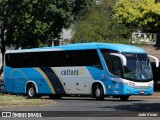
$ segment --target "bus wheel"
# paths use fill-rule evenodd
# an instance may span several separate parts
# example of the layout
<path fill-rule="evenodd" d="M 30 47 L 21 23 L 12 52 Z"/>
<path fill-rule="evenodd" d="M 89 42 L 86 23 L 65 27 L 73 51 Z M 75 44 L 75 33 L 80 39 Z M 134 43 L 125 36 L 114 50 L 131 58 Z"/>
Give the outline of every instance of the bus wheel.
<path fill-rule="evenodd" d="M 96 86 L 95 93 L 96 100 L 104 100 L 104 96 L 103 89 L 101 85 L 97 84 Z"/>
<path fill-rule="evenodd" d="M 48 96 L 50 97 L 48 98 L 53 99 L 61 99 L 62 95 L 56 95 L 52 94 Z"/>
<path fill-rule="evenodd" d="M 125 101 L 127 101 L 129 98 L 129 96 L 120 96 L 120 100 Z"/>
<path fill-rule="evenodd" d="M 36 96 L 36 90 L 34 85 L 29 85 L 27 88 L 27 94 L 28 98 L 35 98 Z"/>

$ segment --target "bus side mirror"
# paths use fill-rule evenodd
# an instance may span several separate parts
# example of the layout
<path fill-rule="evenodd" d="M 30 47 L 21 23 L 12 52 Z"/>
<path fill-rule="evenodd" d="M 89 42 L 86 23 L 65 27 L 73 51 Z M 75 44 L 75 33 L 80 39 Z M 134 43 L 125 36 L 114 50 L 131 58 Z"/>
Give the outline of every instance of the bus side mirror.
<path fill-rule="evenodd" d="M 148 55 L 148 57 L 154 59 L 155 63 L 156 63 L 156 67 L 159 67 L 159 62 L 158 58 L 154 57 L 156 56 Z"/>
<path fill-rule="evenodd" d="M 110 53 L 110 55 L 116 56 L 120 58 L 122 62 L 122 65 L 125 66 L 127 65 L 127 61 L 125 56 L 121 54 L 117 53 Z"/>

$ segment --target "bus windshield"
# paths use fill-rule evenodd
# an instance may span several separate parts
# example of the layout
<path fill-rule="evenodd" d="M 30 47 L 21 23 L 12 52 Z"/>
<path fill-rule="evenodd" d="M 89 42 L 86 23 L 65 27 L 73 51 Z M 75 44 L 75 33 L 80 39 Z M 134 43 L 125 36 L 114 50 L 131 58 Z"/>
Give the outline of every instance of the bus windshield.
<path fill-rule="evenodd" d="M 122 64 L 122 60 L 117 56 L 109 54 L 106 50 L 101 50 L 102 53 L 107 66 L 109 72 L 112 74 L 122 78 L 134 81 L 141 82 L 151 81 L 153 79 L 151 67 L 148 57 L 146 53 L 120 53 L 126 57 L 127 64 L 124 67 Z"/>
<path fill-rule="evenodd" d="M 136 81 L 147 81 L 152 80 L 152 75 L 151 66 L 147 56 L 147 54 L 142 54 L 126 53 L 121 53 L 126 57 L 127 61 L 127 65 L 123 67 L 123 74 L 124 78 Z"/>

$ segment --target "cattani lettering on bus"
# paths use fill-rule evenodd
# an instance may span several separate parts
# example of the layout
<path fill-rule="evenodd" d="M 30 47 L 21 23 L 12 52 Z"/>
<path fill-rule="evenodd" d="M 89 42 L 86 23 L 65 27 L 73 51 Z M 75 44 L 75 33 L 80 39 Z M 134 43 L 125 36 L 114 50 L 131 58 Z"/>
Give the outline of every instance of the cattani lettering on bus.
<path fill-rule="evenodd" d="M 77 69 L 66 69 L 61 71 L 61 75 L 66 76 L 64 75 L 69 76 L 79 76 L 83 74 L 85 70 L 81 68 Z"/>

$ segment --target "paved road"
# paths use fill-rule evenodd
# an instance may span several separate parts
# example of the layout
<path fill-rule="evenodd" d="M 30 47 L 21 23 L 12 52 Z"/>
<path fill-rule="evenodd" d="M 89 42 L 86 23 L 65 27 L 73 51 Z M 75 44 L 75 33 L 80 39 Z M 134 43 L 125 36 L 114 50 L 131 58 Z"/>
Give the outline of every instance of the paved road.
<path fill-rule="evenodd" d="M 56 116 L 53 118 L 44 118 L 47 119 L 56 119 L 60 120 L 64 118 L 61 117 L 65 117 L 65 120 L 67 119 L 66 116 L 70 120 L 75 119 L 80 120 L 85 118 L 89 120 L 92 118 L 92 119 L 96 119 L 97 117 L 103 120 L 104 119 L 108 118 L 109 119 L 115 119 L 121 117 L 123 117 L 124 120 L 128 118 L 128 116 L 130 120 L 134 119 L 133 117 L 139 117 L 135 119 L 142 119 L 137 115 L 141 114 L 142 116 L 147 115 L 144 117 L 150 119 L 149 115 L 155 115 L 156 117 L 156 113 L 160 118 L 160 100 L 158 97 L 154 99 L 147 99 L 143 97 L 132 97 L 127 101 L 120 101 L 119 99 L 113 98 L 107 98 L 103 101 L 97 101 L 88 97 L 63 97 L 62 99 L 58 100 L 53 100 L 55 101 L 51 104 L 44 106 L 36 106 L 18 107 L 0 108 L 0 111 L 13 111 L 17 112 L 30 111 L 38 111 L 41 113 L 43 110 L 42 116 L 45 116 L 46 114 L 50 116 Z M 153 118 L 158 120 L 158 117 Z M 110 117 L 114 117 L 115 118 L 110 118 Z"/>

